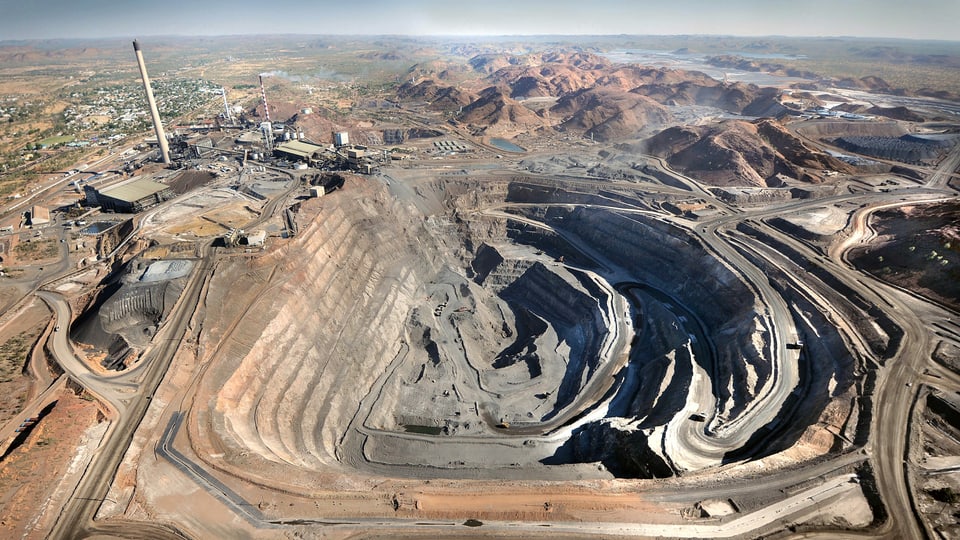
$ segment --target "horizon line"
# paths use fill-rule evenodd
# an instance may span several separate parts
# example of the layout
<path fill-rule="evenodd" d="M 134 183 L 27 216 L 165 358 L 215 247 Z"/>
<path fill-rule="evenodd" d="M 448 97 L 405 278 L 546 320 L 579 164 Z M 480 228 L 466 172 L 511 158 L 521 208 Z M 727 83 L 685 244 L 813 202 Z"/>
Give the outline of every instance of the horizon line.
<path fill-rule="evenodd" d="M 595 33 L 555 33 L 503 34 L 445 34 L 333 33 L 267 32 L 252 33 L 220 34 L 179 34 L 175 33 L 151 34 L 136 34 L 101 36 L 67 36 L 0 39 L 0 45 L 11 43 L 38 42 L 113 40 L 128 40 L 142 37 L 153 38 L 207 38 L 266 37 L 328 37 L 371 38 L 442 39 L 454 40 L 461 39 L 522 38 L 607 38 L 656 37 L 732 38 L 755 39 L 769 38 L 790 39 L 838 39 L 861 40 L 887 40 L 925 42 L 960 43 L 960 39 L 926 38 L 872 35 L 868 36 L 854 35 L 801 35 L 779 34 L 715 34 L 683 33 L 667 34 L 645 33 L 634 34 L 624 33 L 599 34 Z"/>

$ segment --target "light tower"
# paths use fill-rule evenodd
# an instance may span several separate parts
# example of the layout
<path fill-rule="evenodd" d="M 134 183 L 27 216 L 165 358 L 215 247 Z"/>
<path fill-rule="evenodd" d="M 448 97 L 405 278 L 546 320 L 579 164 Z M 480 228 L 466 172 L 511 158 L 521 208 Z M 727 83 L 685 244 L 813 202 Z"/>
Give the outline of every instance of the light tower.
<path fill-rule="evenodd" d="M 167 142 L 148 76 L 138 40 L 134 40 L 133 45 L 148 103 L 163 163 L 169 165 L 171 162 Z"/>

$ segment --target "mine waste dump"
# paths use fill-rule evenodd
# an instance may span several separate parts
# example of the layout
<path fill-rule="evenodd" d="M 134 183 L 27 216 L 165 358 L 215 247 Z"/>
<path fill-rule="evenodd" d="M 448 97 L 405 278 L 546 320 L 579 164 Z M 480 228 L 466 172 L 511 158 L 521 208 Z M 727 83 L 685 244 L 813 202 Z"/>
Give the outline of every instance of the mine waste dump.
<path fill-rule="evenodd" d="M 908 134 L 898 137 L 862 136 L 846 136 L 835 139 L 834 144 L 842 149 L 874 157 L 907 163 L 922 164 L 930 164 L 935 163 L 954 147 L 960 140 L 960 135 L 952 134 L 928 134 L 924 135 Z"/>
<path fill-rule="evenodd" d="M 815 289 L 763 265 L 756 253 L 709 241 L 658 216 L 635 192 L 577 191 L 516 180 L 447 181 L 407 187 L 370 186 L 340 192 L 338 203 L 303 230 L 294 243 L 260 259 L 218 271 L 210 285 L 210 297 L 232 294 L 244 311 L 231 313 L 205 312 L 208 336 L 199 347 L 226 340 L 200 389 L 202 410 L 195 418 L 199 443 L 226 450 L 224 460 L 240 475 L 256 460 L 273 470 L 319 471 L 329 466 L 415 477 L 564 479 L 568 478 L 665 477 L 734 461 L 764 457 L 794 446 L 815 447 L 824 443 L 808 436 L 807 428 L 828 415 L 852 445 L 866 421 L 854 393 L 864 374 L 845 339 L 807 294 Z M 892 337 L 867 321 L 879 349 Z M 862 308 L 853 296 L 835 300 L 853 313 Z"/>
<path fill-rule="evenodd" d="M 74 324 L 71 330 L 71 338 L 87 351 L 88 356 L 99 358 L 102 366 L 108 369 L 123 370 L 136 360 L 139 352 L 149 345 L 159 326 L 182 293 L 185 280 L 192 270 L 194 263 L 190 260 L 169 260 L 151 261 L 137 258 L 124 265 L 88 299 L 87 305 Z"/>

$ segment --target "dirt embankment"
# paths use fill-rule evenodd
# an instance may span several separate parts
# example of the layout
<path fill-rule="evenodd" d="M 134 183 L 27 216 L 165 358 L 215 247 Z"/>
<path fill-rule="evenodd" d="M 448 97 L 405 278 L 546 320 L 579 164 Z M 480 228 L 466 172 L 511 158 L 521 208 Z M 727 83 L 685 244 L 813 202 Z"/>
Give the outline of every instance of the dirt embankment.
<path fill-rule="evenodd" d="M 600 88 L 590 88 L 562 97 L 550 112 L 568 118 L 559 125 L 563 129 L 588 134 L 596 140 L 604 141 L 620 139 L 633 134 L 643 126 L 665 124 L 672 116 L 665 107 L 648 97 L 632 93 Z"/>
<path fill-rule="evenodd" d="M 49 531 L 59 514 L 59 510 L 70 490 L 70 483 L 78 480 L 77 474 L 83 470 L 105 427 L 102 416 L 93 400 L 79 397 L 71 390 L 64 389 L 59 399 L 11 452 L 4 457 L 0 469 L 0 491 L 6 495 L 0 503 L 0 536 L 7 538 L 44 538 L 44 531 Z"/>
<path fill-rule="evenodd" d="M 5 326 L 0 333 L 0 422 L 6 422 L 21 410 L 31 391 L 32 382 L 27 365 L 30 360 L 30 354 L 35 348 L 44 346 L 37 341 L 50 317 L 50 312 L 39 299 L 28 304 L 18 317 Z M 39 390 L 33 389 L 34 394 Z"/>
<path fill-rule="evenodd" d="M 428 102 L 428 108 L 432 110 L 445 111 L 457 111 L 462 107 L 468 105 L 477 99 L 477 94 L 455 86 L 449 86 L 431 79 L 426 79 L 417 83 L 412 81 L 403 84 L 397 90 L 398 97 L 404 100 Z"/>
<path fill-rule="evenodd" d="M 89 296 L 89 304 L 83 306 L 70 329 L 72 339 L 88 350 L 88 357 L 99 359 L 102 366 L 108 369 L 123 369 L 136 359 L 138 352 L 148 345 L 159 325 L 175 303 L 183 288 L 183 278 L 168 280 L 139 282 L 141 277 L 151 262 L 138 257 L 128 262 L 115 278 L 104 284 Z M 181 261 L 188 270 L 191 263 Z"/>
<path fill-rule="evenodd" d="M 932 165 L 945 155 L 958 141 L 957 136 L 935 137 L 927 137 L 909 134 L 898 137 L 856 136 L 841 136 L 832 141 L 834 145 L 849 151 L 869 156 L 906 163 Z"/>
<path fill-rule="evenodd" d="M 853 122 L 833 120 L 805 122 L 797 126 L 796 131 L 806 137 L 814 139 L 825 138 L 832 138 L 845 135 L 858 136 L 899 137 L 908 133 L 907 129 L 901 123 L 888 121 L 868 122 Z"/>
<path fill-rule="evenodd" d="M 546 121 L 541 117 L 509 96 L 509 90 L 499 86 L 492 86 L 482 91 L 477 99 L 465 107 L 458 117 L 458 121 L 481 130 L 486 135 L 512 135 L 517 133 L 531 130 L 546 125 Z"/>
<path fill-rule="evenodd" d="M 403 333 L 407 313 L 422 280 L 436 272 L 435 258 L 424 254 L 417 246 L 430 238 L 399 203 L 387 202 L 384 193 L 357 181 L 348 181 L 344 189 L 336 192 L 337 204 L 325 204 L 316 220 L 304 226 L 297 240 L 254 262 L 226 265 L 214 277 L 206 303 L 208 319 L 204 346 L 213 351 L 220 339 L 226 342 L 204 382 L 202 391 L 211 397 L 207 423 L 201 430 L 217 447 L 229 450 L 227 458 L 243 468 L 248 451 L 270 462 L 311 470 L 337 461 L 335 450 L 365 393 L 410 338 Z M 220 298 L 235 297 L 238 310 L 219 311 Z M 318 199 L 304 204 L 321 204 Z"/>

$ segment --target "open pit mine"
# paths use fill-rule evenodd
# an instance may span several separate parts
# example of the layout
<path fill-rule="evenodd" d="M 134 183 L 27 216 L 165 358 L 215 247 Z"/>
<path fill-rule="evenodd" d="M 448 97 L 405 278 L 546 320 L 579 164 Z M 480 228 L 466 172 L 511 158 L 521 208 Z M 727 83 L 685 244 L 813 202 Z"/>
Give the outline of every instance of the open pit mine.
<path fill-rule="evenodd" d="M 207 308 L 200 348 L 217 354 L 197 393 L 196 437 L 224 453 L 224 463 L 237 470 L 262 471 L 309 484 L 311 476 L 332 467 L 413 478 L 554 479 L 665 477 L 764 457 L 791 447 L 818 453 L 853 442 L 862 430 L 856 385 L 864 383 L 864 360 L 851 352 L 840 331 L 828 324 L 801 278 L 784 277 L 774 286 L 754 252 L 716 245 L 651 210 L 638 193 L 589 194 L 516 181 L 490 180 L 423 183 L 413 204 L 401 204 L 383 187 L 343 191 L 335 208 L 302 229 L 297 241 L 255 262 L 221 269 L 209 283 L 211 297 L 242 295 L 244 308 L 232 325 Z M 890 337 L 869 327 L 881 351 Z M 834 429 L 835 435 L 808 428 L 819 422 Z M 864 325 L 850 308 L 851 330 Z"/>
<path fill-rule="evenodd" d="M 956 537 L 960 482 L 960 348 L 957 174 L 960 152 L 960 105 L 940 98 L 889 94 L 874 102 L 824 81 L 804 81 L 809 95 L 664 67 L 648 68 L 578 51 L 473 55 L 396 79 L 390 99 L 357 101 L 349 114 L 322 108 L 293 84 L 262 75 L 238 113 L 217 93 L 218 123 L 175 129 L 168 148 L 135 147 L 91 161 L 91 180 L 52 179 L 32 204 L 57 207 L 38 236 L 2 236 L 6 252 L 40 257 L 13 282 L 29 292 L 0 317 L 0 333 L 19 317 L 33 317 L 37 337 L 24 372 L 48 373 L 48 380 L 0 430 L 5 462 L 28 468 L 27 450 L 53 446 L 46 429 L 75 408 L 94 420 L 75 426 L 76 448 L 35 524 L 55 538 L 94 537 L 167 538 L 677 537 L 716 538 L 877 536 L 887 538 Z M 138 44 L 136 58 L 149 95 L 144 59 Z"/>

